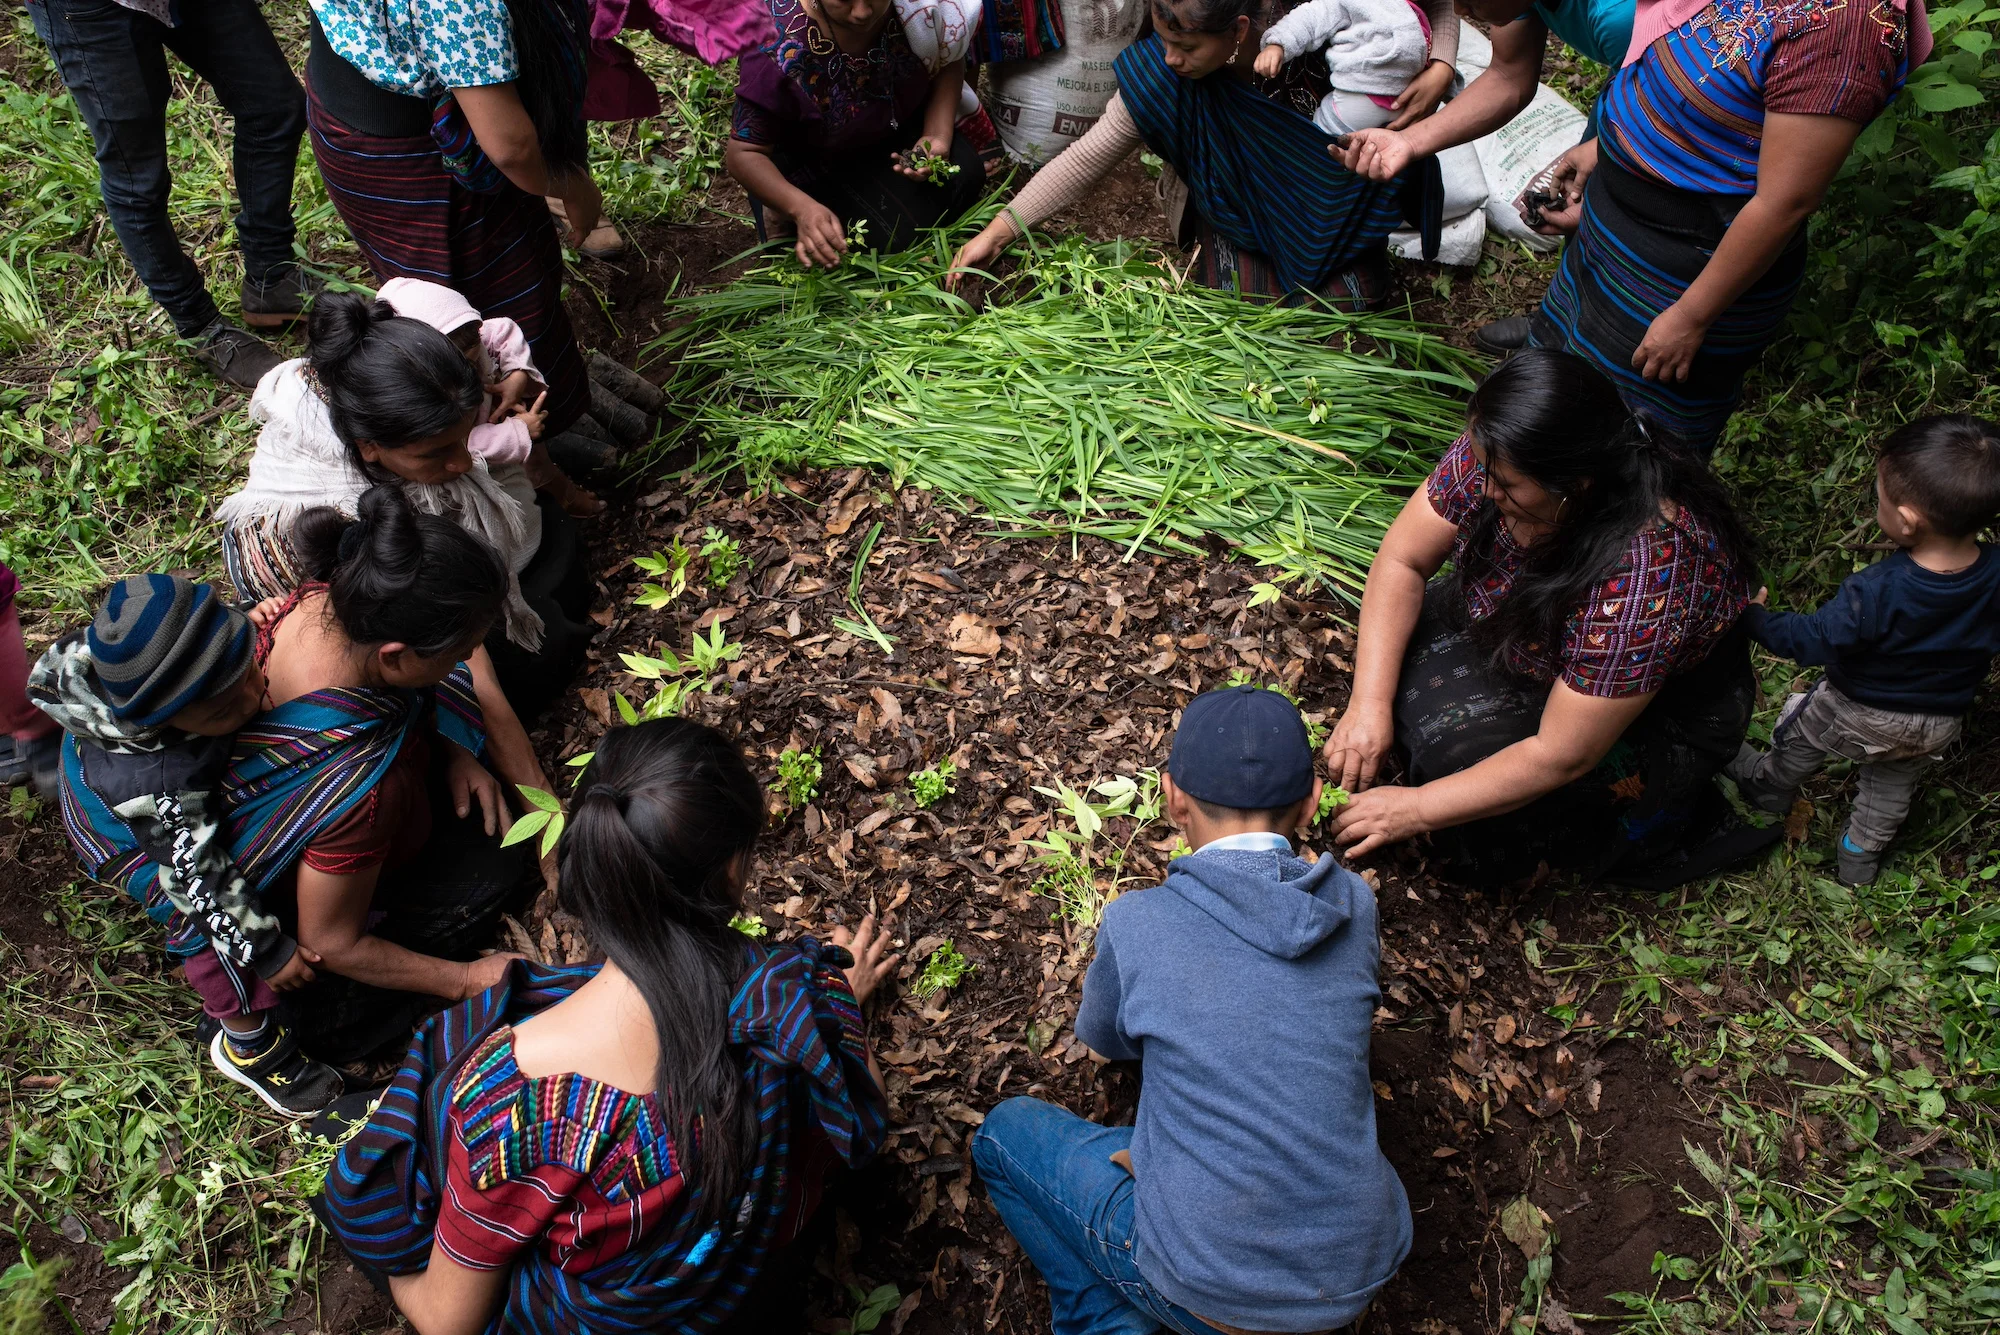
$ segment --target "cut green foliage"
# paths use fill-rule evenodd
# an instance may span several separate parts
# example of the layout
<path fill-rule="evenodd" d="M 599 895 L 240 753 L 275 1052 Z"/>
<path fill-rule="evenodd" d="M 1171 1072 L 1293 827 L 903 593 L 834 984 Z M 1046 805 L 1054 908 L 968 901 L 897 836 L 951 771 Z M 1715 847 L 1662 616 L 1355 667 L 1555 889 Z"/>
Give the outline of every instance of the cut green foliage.
<path fill-rule="evenodd" d="M 652 348 L 679 361 L 666 389 L 684 426 L 706 445 L 705 468 L 745 467 L 754 486 L 791 463 L 885 468 L 891 486 L 929 486 L 1024 533 L 1099 535 L 1126 548 L 1200 554 L 1211 537 L 1318 584 L 1358 588 L 1383 532 L 1436 456 L 1458 433 L 1475 363 L 1428 331 L 1403 321 L 1259 304 L 1183 282 L 1130 247 L 1069 241 L 1041 247 L 1025 257 L 1019 298 L 977 311 L 939 286 L 945 268 L 934 252 L 858 258 L 834 272 L 800 271 L 789 259 L 672 306 L 682 323 Z M 1243 400 L 1248 381 L 1269 384 L 1269 407 Z"/>
<path fill-rule="evenodd" d="M 1028 841 L 1045 869 L 1031 890 L 1056 904 L 1050 918 L 1069 922 L 1080 928 L 1094 928 L 1100 920 L 1104 905 L 1117 895 L 1128 876 L 1122 871 L 1131 847 L 1143 828 L 1160 817 L 1162 802 L 1158 770 L 1148 768 L 1135 777 L 1117 776 L 1092 783 L 1081 793 L 1059 780 L 1053 788 L 1037 786 L 1034 790 L 1059 802 L 1058 817 L 1067 816 L 1073 828 L 1064 829 L 1053 822 L 1043 839 Z M 1131 823 L 1124 839 L 1105 848 L 1097 842 L 1108 821 L 1128 817 Z"/>
<path fill-rule="evenodd" d="M 868 562 L 884 525 L 879 521 L 871 526 L 859 545 L 850 577 L 848 604 L 858 619 L 833 618 L 831 623 L 837 630 L 874 643 L 885 655 L 894 651 L 895 638 L 882 630 L 867 610 L 860 594 Z"/>
<path fill-rule="evenodd" d="M 778 755 L 777 764 L 779 779 L 775 788 L 785 799 L 789 808 L 803 807 L 817 795 L 823 775 L 820 747 L 815 746 L 806 750 L 788 747 Z"/>
<path fill-rule="evenodd" d="M 540 857 L 547 857 L 554 849 L 561 836 L 566 820 L 560 800 L 556 796 L 541 789 L 525 785 L 516 785 L 516 789 L 533 809 L 520 816 L 511 826 L 500 843 L 504 847 L 523 842 L 541 833 Z"/>
<path fill-rule="evenodd" d="M 707 583 L 714 588 L 724 588 L 744 567 L 744 560 L 737 541 L 715 526 L 709 526 L 705 530 L 700 553 L 707 562 Z"/>
<path fill-rule="evenodd" d="M 932 952 L 912 986 L 912 992 L 920 999 L 927 999 L 942 991 L 956 988 L 973 967 L 948 939 Z"/>
<path fill-rule="evenodd" d="M 947 795 L 957 791 L 951 781 L 957 771 L 950 759 L 944 759 L 912 775 L 910 781 L 915 802 L 918 808 L 925 809 L 935 805 Z"/>
<path fill-rule="evenodd" d="M 1351 801 L 1351 796 L 1345 788 L 1332 785 L 1323 785 L 1318 806 L 1313 818 L 1313 824 L 1323 823 L 1331 813 Z"/>
<path fill-rule="evenodd" d="M 1527 1196 L 1519 1196 L 1502 1209 L 1500 1223 L 1503 1235 L 1519 1249 L 1526 1263 L 1526 1271 L 1522 1280 L 1520 1300 L 1506 1329 L 1506 1335 L 1534 1335 L 1539 1328 L 1543 1303 L 1551 1275 L 1558 1234 L 1551 1221 Z"/>
<path fill-rule="evenodd" d="M 633 558 L 635 566 L 665 583 L 644 582 L 635 603 L 641 607 L 655 609 L 669 605 L 686 590 L 687 572 L 694 555 L 677 536 L 666 552 Z"/>

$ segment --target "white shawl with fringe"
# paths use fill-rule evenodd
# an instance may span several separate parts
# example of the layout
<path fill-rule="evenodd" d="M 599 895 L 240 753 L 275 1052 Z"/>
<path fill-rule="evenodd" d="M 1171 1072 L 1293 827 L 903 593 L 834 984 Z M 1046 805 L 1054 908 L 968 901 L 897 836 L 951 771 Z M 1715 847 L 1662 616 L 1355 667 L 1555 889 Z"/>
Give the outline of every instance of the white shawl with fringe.
<path fill-rule="evenodd" d="M 248 409 L 251 419 L 262 424 L 243 488 L 223 501 L 215 513 L 225 526 L 271 517 L 283 522 L 315 506 L 331 506 L 352 517 L 361 494 L 371 485 L 333 429 L 328 410 L 302 374 L 306 359 L 293 359 L 273 369 L 259 382 Z M 530 521 L 521 504 L 492 475 L 485 460 L 475 455 L 471 472 L 444 484 L 401 483 L 406 495 L 418 511 L 448 517 L 493 546 L 510 572 L 504 614 L 507 639 L 529 653 L 539 651 L 545 625 L 520 592 L 519 576 L 539 548 L 539 512 Z"/>

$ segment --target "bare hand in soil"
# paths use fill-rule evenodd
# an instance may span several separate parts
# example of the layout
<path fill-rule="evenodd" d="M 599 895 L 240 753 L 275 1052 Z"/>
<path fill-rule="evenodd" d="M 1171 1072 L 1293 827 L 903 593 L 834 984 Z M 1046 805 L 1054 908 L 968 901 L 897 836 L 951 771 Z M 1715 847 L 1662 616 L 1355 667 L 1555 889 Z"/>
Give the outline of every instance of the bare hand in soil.
<path fill-rule="evenodd" d="M 526 399 L 530 388 L 537 383 L 529 371 L 522 369 L 511 373 L 495 383 L 484 385 L 484 391 L 496 398 L 496 405 L 488 420 L 488 424 L 498 424 Z"/>
<path fill-rule="evenodd" d="M 463 972 L 457 999 L 464 1000 L 478 996 L 503 981 L 512 963 L 527 957 L 515 952 L 497 952 L 460 966 Z"/>
<path fill-rule="evenodd" d="M 801 211 L 796 220 L 797 234 L 796 253 L 800 264 L 810 269 L 817 264 L 830 269 L 839 265 L 846 253 L 847 245 L 841 220 L 829 209 L 816 203 Z"/>
<path fill-rule="evenodd" d="M 947 291 L 955 291 L 969 270 L 988 270 L 1004 249 L 1006 241 L 989 229 L 982 231 L 961 247 L 953 257 L 943 284 Z"/>
<path fill-rule="evenodd" d="M 281 992 L 297 989 L 314 981 L 316 976 L 313 966 L 322 963 L 322 957 L 301 945 L 295 945 L 294 953 L 282 969 L 266 981 L 272 989 Z"/>
<path fill-rule="evenodd" d="M 1335 785 L 1353 794 L 1373 786 L 1393 742 L 1393 720 L 1388 711 L 1351 704 L 1337 722 L 1323 749 L 1329 777 Z"/>
<path fill-rule="evenodd" d="M 1419 789 L 1386 785 L 1356 795 L 1338 810 L 1333 821 L 1335 841 L 1344 847 L 1344 856 L 1349 859 L 1363 856 L 1381 847 L 1409 839 L 1427 828 L 1421 816 Z"/>
<path fill-rule="evenodd" d="M 895 969 L 903 959 L 900 953 L 884 955 L 890 943 L 890 934 L 879 927 L 873 914 L 864 917 L 852 934 L 843 926 L 834 926 L 830 933 L 833 944 L 848 949 L 856 961 L 845 973 L 857 1003 L 864 1002 Z"/>

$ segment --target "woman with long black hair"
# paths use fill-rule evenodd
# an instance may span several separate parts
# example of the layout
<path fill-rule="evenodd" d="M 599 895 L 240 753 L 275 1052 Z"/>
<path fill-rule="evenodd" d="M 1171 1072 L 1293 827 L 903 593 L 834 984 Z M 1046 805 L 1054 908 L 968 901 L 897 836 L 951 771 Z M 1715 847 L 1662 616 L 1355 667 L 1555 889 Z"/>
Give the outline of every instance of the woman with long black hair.
<path fill-rule="evenodd" d="M 580 244 L 598 225 L 603 200 L 588 171 L 583 103 L 589 8 L 572 0 L 420 0 L 391 6 L 370 0 L 315 0 L 306 81 L 312 149 L 331 200 L 353 233 L 378 282 L 401 276 L 438 283 L 461 293 L 487 318 L 512 318 L 524 332 L 548 389 L 547 434 L 565 432 L 589 407 L 589 381 L 561 297 L 564 257 L 545 197 L 562 200 L 573 241 Z"/>
<path fill-rule="evenodd" d="M 1371 568 L 1362 603 L 1352 696 L 1325 748 L 1332 776 L 1356 796 L 1339 814 L 1335 836 L 1351 856 L 1422 834 L 1459 879 L 1495 884 L 1532 873 L 1540 861 L 1630 881 L 1687 879 L 1746 851 L 1739 837 L 1706 838 L 1727 816 L 1710 780 L 1735 755 L 1756 700 L 1746 636 L 1737 623 L 1752 588 L 1753 543 L 1724 486 L 1698 457 L 1628 410 L 1611 381 L 1573 353 L 1532 349 L 1489 374 L 1469 402 L 1467 430 L 1392 525 Z M 1403 760 L 1408 786 L 1373 786 L 1392 750 Z"/>
<path fill-rule="evenodd" d="M 713 1329 L 728 1319 L 755 1284 L 771 1251 L 792 1239 L 816 1204 L 823 1172 L 836 1158 L 854 1166 L 873 1156 L 887 1130 L 884 1091 L 863 1031 L 860 1005 L 898 963 L 870 918 L 833 941 L 764 945 L 735 929 L 766 802 L 739 749 L 713 728 L 673 718 L 611 731 L 584 772 L 559 850 L 561 902 L 605 955 L 602 964 L 556 968 L 517 962 L 506 982 L 430 1023 L 367 1123 L 343 1148 L 316 1209 L 355 1259 L 385 1283 L 418 1332 L 532 1331 Z"/>

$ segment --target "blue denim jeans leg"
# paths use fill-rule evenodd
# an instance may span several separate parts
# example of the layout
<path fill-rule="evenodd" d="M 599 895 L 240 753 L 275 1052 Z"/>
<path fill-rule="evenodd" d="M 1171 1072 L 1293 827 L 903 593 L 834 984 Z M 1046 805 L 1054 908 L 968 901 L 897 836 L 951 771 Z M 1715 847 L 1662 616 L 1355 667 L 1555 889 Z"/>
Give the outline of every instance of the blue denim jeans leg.
<path fill-rule="evenodd" d="M 165 117 L 172 86 L 165 56 L 170 51 L 213 88 L 232 118 L 234 173 L 241 206 L 235 221 L 247 277 L 260 282 L 293 259 L 292 181 L 305 124 L 305 95 L 254 0 L 185 0 L 174 8 L 179 22 L 172 28 L 109 0 L 30 0 L 28 11 L 92 135 L 106 211 L 130 263 L 183 337 L 198 333 L 218 317 L 200 270 L 182 247 L 169 218 L 170 173 Z"/>
<path fill-rule="evenodd" d="M 995 1107 L 974 1137 L 973 1152 L 992 1202 L 1049 1287 L 1054 1335 L 1147 1335 L 1164 1327 L 1181 1335 L 1219 1335 L 1216 1328 L 1163 1298 L 1133 1263 L 1134 1202 L 1133 1179 L 1108 1156 L 1131 1145 L 1132 1127 L 1104 1128 L 1040 1100 L 1018 1096 Z"/>

